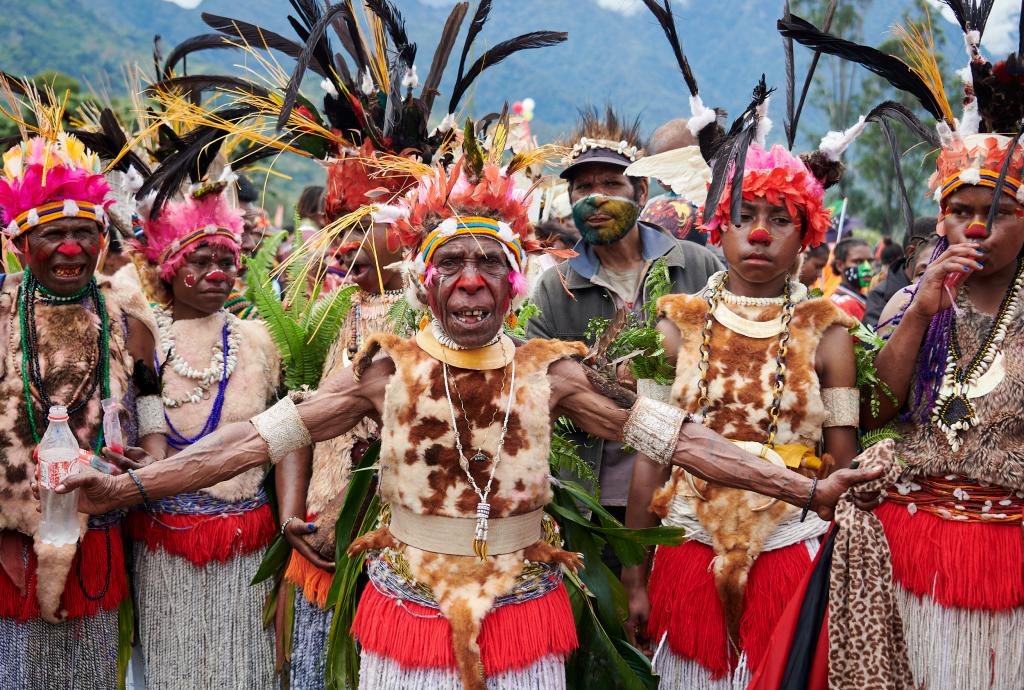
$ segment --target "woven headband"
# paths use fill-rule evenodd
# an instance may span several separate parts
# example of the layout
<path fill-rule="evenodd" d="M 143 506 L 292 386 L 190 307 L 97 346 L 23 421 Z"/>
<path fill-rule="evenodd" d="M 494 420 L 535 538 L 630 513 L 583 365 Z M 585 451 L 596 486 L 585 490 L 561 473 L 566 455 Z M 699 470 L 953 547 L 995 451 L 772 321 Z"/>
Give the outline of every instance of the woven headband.
<path fill-rule="evenodd" d="M 999 172 L 987 169 L 970 168 L 958 172 L 945 180 L 942 187 L 941 197 L 943 201 L 956 190 L 963 186 L 969 185 L 996 188 L 999 177 Z M 1004 180 L 1004 190 L 1012 196 L 1016 195 L 1021 185 L 1021 181 L 1008 175 Z M 965 181 L 964 176 L 968 173 L 977 173 L 978 177 L 974 180 L 974 175 L 969 175 Z"/>
<path fill-rule="evenodd" d="M 80 218 L 93 221 L 105 227 L 106 215 L 101 206 L 89 202 L 66 200 L 51 202 L 25 211 L 12 220 L 7 229 L 8 235 L 13 238 L 19 237 L 33 228 L 45 223 L 62 218 Z"/>
<path fill-rule="evenodd" d="M 436 250 L 446 242 L 457 237 L 467 235 L 480 235 L 494 238 L 500 242 L 514 270 L 522 272 L 524 251 L 520 243 L 507 224 L 486 217 L 463 217 L 461 218 L 450 218 L 443 222 L 433 231 L 426 236 L 421 244 L 418 254 L 419 262 L 424 268 L 430 263 Z"/>
<path fill-rule="evenodd" d="M 214 237 L 226 238 L 240 248 L 240 238 L 228 227 L 209 224 L 190 233 L 172 242 L 161 254 L 158 263 L 163 264 L 169 261 L 188 247 L 201 241 Z"/>

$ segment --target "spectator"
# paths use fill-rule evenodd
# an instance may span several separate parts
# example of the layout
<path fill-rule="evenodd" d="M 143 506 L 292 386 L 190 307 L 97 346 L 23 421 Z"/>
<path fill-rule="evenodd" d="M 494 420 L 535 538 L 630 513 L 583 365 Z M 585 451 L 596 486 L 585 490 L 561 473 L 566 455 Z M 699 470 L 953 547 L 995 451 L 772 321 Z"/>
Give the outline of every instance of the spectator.
<path fill-rule="evenodd" d="M 824 242 L 813 247 L 809 247 L 802 255 L 803 259 L 801 265 L 799 273 L 799 281 L 810 289 L 820 278 L 825 267 L 828 263 L 830 252 L 829 246 Z"/>
<path fill-rule="evenodd" d="M 639 220 L 639 209 L 647 199 L 648 179 L 628 177 L 624 169 L 642 155 L 637 123 L 625 125 L 609 110 L 602 122 L 594 111 L 584 111 L 575 139 L 569 165 L 560 175 L 568 181 L 574 221 L 582 239 L 574 247 L 579 254 L 544 274 L 532 296 L 542 313 L 527 323 L 527 336 L 581 341 L 591 318 L 613 318 L 618 308 L 638 312 L 647 297 L 646 285 L 651 265 L 664 256 L 675 293 L 693 293 L 702 289 L 721 265 L 708 250 L 694 243 L 679 241 L 653 225 Z M 635 455 L 623 453 L 622 444 L 579 438 L 581 456 L 593 467 L 600 480 L 601 502 L 623 517 Z"/>
<path fill-rule="evenodd" d="M 867 305 L 863 321 L 872 326 L 876 325 L 885 306 L 895 294 L 910 284 L 914 277 L 913 272 L 917 262 L 915 257 L 935 235 L 937 217 L 931 216 L 916 219 L 909 235 L 904 241 L 902 249 L 902 256 L 889 266 L 885 280 L 878 283 L 867 295 Z"/>
<path fill-rule="evenodd" d="M 834 247 L 832 268 L 835 273 L 841 277 L 841 282 L 831 297 L 832 301 L 841 309 L 859 320 L 864 317 L 866 306 L 865 288 L 869 285 L 873 274 L 872 261 L 873 257 L 870 246 L 862 239 L 850 237 L 842 240 Z"/>

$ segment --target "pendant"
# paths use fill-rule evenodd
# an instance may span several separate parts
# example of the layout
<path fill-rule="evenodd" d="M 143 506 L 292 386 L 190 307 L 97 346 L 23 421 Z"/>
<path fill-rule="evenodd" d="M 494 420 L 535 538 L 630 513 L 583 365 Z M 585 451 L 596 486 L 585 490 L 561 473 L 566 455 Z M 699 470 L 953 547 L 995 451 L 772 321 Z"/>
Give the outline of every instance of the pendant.
<path fill-rule="evenodd" d="M 933 421 L 945 435 L 953 451 L 957 452 L 961 446 L 959 436 L 960 432 L 968 430 L 976 424 L 975 412 L 966 392 L 962 386 L 959 391 L 955 393 L 950 392 L 938 400 L 933 415 Z"/>
<path fill-rule="evenodd" d="M 478 451 L 475 455 L 470 458 L 470 462 L 475 463 L 484 463 L 488 462 L 488 458 L 482 451 Z"/>
<path fill-rule="evenodd" d="M 490 505 L 486 502 L 482 501 L 477 505 L 476 512 L 477 518 L 473 548 L 474 554 L 478 556 L 482 562 L 487 556 L 488 523 L 489 519 Z"/>

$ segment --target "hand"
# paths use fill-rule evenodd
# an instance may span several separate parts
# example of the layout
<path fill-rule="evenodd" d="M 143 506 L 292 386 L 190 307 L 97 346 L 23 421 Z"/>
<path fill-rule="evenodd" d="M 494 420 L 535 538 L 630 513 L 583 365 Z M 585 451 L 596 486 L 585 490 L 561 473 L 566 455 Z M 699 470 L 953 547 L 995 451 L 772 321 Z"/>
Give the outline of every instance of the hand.
<path fill-rule="evenodd" d="M 929 320 L 937 313 L 950 307 L 952 303 L 948 292 L 943 285 L 947 274 L 967 274 L 982 267 L 985 257 L 984 253 L 975 243 L 964 243 L 951 246 L 930 264 L 917 283 L 916 294 L 913 301 L 907 309 L 907 314 L 912 314 L 924 320 Z"/>
<path fill-rule="evenodd" d="M 625 623 L 626 632 L 630 643 L 650 658 L 651 652 L 648 635 L 648 622 L 651 608 L 648 593 L 645 586 L 629 585 L 627 589 L 628 603 L 628 617 Z"/>
<path fill-rule="evenodd" d="M 124 501 L 117 498 L 123 495 L 123 482 L 132 480 L 124 475 L 109 475 L 89 467 L 84 467 L 65 478 L 64 482 L 55 489 L 55 493 L 64 494 L 79 489 L 78 500 L 78 511 L 91 515 L 103 514 L 126 505 Z M 39 498 L 39 487 L 36 481 L 30 484 L 34 497 Z"/>
<path fill-rule="evenodd" d="M 636 391 L 637 383 L 629 365 L 629 361 L 619 363 L 616 367 L 616 379 L 618 384 L 625 388 L 634 392 Z"/>
<path fill-rule="evenodd" d="M 307 542 L 305 538 L 314 535 L 318 527 L 313 523 L 307 523 L 300 518 L 296 518 L 289 521 L 282 531 L 288 544 L 305 558 L 321 569 L 331 572 L 335 570 L 334 562 L 325 558 Z"/>
<path fill-rule="evenodd" d="M 872 469 L 842 469 L 836 471 L 826 478 L 818 481 L 811 506 L 814 511 L 824 520 L 832 520 L 834 516 L 834 509 L 840 498 L 851 487 L 880 478 L 884 472 L 881 467 Z"/>
<path fill-rule="evenodd" d="M 873 510 L 882 504 L 885 500 L 888 493 L 884 491 L 854 492 L 851 494 L 854 504 L 858 509 L 869 511 Z"/>
<path fill-rule="evenodd" d="M 129 447 L 125 449 L 124 454 L 119 454 L 107 447 L 103 447 L 102 454 L 104 459 L 114 465 L 123 472 L 129 469 L 137 470 L 156 461 L 148 454 L 145 449 L 138 447 Z"/>

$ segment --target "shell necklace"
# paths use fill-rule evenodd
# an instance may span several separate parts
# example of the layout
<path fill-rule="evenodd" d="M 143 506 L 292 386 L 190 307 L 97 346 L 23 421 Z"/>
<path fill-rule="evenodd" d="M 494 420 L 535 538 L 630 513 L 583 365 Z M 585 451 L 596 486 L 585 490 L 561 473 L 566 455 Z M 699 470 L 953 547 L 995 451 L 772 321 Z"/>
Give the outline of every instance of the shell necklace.
<path fill-rule="evenodd" d="M 210 365 L 205 369 L 197 370 L 176 353 L 176 343 L 172 330 L 173 318 L 169 312 L 157 306 L 154 310 L 160 338 L 160 351 L 165 353 L 165 360 L 162 366 L 170 366 L 174 372 L 184 378 L 196 381 L 197 385 L 185 396 L 177 398 L 164 394 L 162 398 L 165 406 L 173 409 L 188 403 L 196 403 L 210 397 L 210 389 L 214 383 L 230 377 L 236 367 L 241 337 L 239 331 L 239 318 L 222 309 L 227 331 L 227 348 L 225 352 L 223 344 L 213 346 Z"/>
<path fill-rule="evenodd" d="M 487 556 L 488 524 L 490 511 L 489 498 L 495 474 L 501 459 L 501 455 L 506 436 L 515 389 L 516 373 L 515 358 L 511 363 L 511 378 L 503 423 L 486 485 L 482 490 L 474 479 L 470 470 L 470 461 L 466 458 L 460 437 L 455 407 L 450 393 L 448 363 L 442 361 L 445 390 L 450 412 L 456 448 L 458 452 L 460 465 L 479 501 L 476 508 L 476 525 L 473 552 L 483 561 Z M 479 450 L 472 460 L 478 463 L 481 458 L 486 459 Z M 463 417 L 467 415 L 463 404 Z"/>
<path fill-rule="evenodd" d="M 953 452 L 958 451 L 961 445 L 960 433 L 974 427 L 978 422 L 974 406 L 970 401 L 971 391 L 989 369 L 999 352 L 1009 326 L 1019 312 L 1021 290 L 1024 285 L 1024 259 L 1018 259 L 1015 276 L 1001 303 L 993 324 L 977 352 L 964 368 L 959 363 L 961 352 L 955 316 L 951 327 L 949 352 L 939 396 L 936 401 L 931 419 L 945 435 Z"/>

